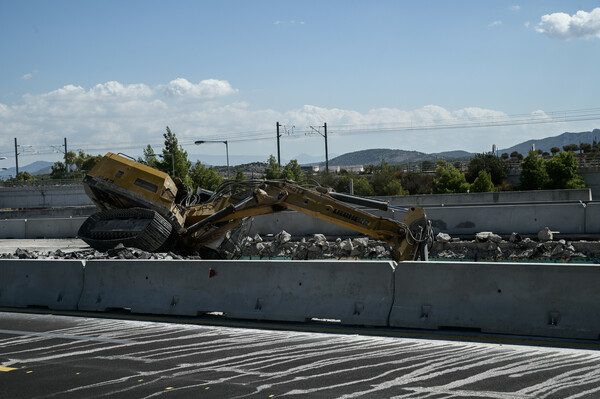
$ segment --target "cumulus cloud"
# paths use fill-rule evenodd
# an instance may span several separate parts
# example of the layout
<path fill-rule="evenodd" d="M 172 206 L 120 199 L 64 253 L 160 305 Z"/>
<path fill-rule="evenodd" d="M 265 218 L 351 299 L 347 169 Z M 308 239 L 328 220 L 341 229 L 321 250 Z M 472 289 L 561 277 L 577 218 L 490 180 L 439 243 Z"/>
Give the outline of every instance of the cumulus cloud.
<path fill-rule="evenodd" d="M 520 8 L 522 8 L 518 5 L 513 5 L 509 7 L 509 10 L 514 11 L 520 11 Z"/>
<path fill-rule="evenodd" d="M 487 26 L 489 27 L 493 27 L 498 26 L 502 24 L 502 21 L 494 21 Z"/>
<path fill-rule="evenodd" d="M 231 154 L 258 154 L 257 160 L 265 161 L 276 149 L 273 145 L 274 125 L 276 121 L 288 126 L 296 126 L 293 134 L 286 135 L 281 149 L 290 157 L 303 153 L 320 155 L 323 150 L 322 138 L 317 135 L 306 135 L 312 126 L 328 125 L 330 154 L 349 152 L 367 148 L 398 148 L 428 152 L 434 152 L 459 149 L 478 152 L 491 148 L 490 135 L 472 127 L 501 126 L 509 117 L 501 111 L 475 107 L 452 110 L 436 105 L 428 105 L 416 109 L 378 108 L 362 112 L 355 110 L 307 105 L 281 112 L 270 109 L 255 109 L 246 102 L 226 96 L 239 92 L 227 82 L 211 79 L 195 84 L 181 78 L 165 84 L 152 87 L 144 84 L 124 84 L 117 82 L 106 82 L 87 89 L 78 85 L 69 85 L 46 93 L 26 95 L 12 103 L 0 104 L 0 131 L 15 132 L 15 136 L 9 135 L 0 136 L 0 155 L 10 155 L 14 137 L 18 137 L 21 144 L 35 146 L 37 150 L 52 154 L 52 147 L 62 144 L 63 138 L 67 136 L 71 148 L 84 150 L 89 153 L 124 152 L 134 156 L 139 155 L 147 143 L 159 148 L 162 144 L 165 127 L 169 125 L 190 153 L 196 150 L 192 143 L 199 139 L 229 139 Z M 494 144 L 509 146 L 521 141 L 524 134 L 513 127 L 507 135 L 497 134 Z M 541 111 L 535 111 L 530 117 L 535 119 L 548 117 Z M 448 141 L 450 131 L 441 129 L 452 129 L 452 141 Z"/>
<path fill-rule="evenodd" d="M 226 96 L 237 93 L 238 90 L 232 88 L 229 82 L 221 80 L 212 79 L 204 80 L 196 84 L 190 82 L 186 79 L 182 78 L 178 78 L 168 83 L 163 89 L 165 95 L 169 97 L 188 97 L 209 100 Z"/>
<path fill-rule="evenodd" d="M 579 10 L 573 16 L 562 12 L 544 15 L 536 28 L 537 32 L 551 37 L 565 40 L 576 39 L 585 39 L 600 38 L 600 8 L 596 8 L 590 12 Z"/>

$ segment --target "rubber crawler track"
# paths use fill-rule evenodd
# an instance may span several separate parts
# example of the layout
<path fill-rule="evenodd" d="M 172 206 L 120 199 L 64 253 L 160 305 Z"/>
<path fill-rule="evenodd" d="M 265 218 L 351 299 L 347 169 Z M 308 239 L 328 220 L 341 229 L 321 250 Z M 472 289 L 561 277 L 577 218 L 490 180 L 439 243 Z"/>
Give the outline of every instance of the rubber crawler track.
<path fill-rule="evenodd" d="M 113 248 L 120 243 L 127 247 L 133 247 L 150 252 L 155 251 L 164 244 L 171 234 L 172 226 L 168 221 L 155 211 L 142 208 L 130 208 L 126 209 L 110 209 L 93 214 L 82 224 L 78 232 L 78 237 L 84 241 L 93 248 L 100 251 L 105 251 Z M 102 228 L 105 223 L 110 223 L 110 228 Z"/>

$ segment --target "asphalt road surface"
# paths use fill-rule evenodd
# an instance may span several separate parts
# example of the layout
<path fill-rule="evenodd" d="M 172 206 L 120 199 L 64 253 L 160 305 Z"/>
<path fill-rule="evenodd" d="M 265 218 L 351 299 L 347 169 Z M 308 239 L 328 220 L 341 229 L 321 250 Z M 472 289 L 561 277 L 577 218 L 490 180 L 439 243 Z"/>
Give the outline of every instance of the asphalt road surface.
<path fill-rule="evenodd" d="M 573 345 L 560 341 L 530 341 L 516 337 L 489 337 L 477 341 L 471 336 L 430 335 L 381 329 L 383 336 L 364 335 L 370 331 L 329 328 L 324 326 L 310 327 L 311 332 L 295 326 L 239 322 L 206 323 L 173 319 L 166 319 L 111 315 L 107 318 L 92 314 L 80 314 L 74 316 L 0 311 L 0 398 L 83 398 L 106 397 L 131 398 L 379 398 L 600 398 L 600 342 L 580 342 Z"/>

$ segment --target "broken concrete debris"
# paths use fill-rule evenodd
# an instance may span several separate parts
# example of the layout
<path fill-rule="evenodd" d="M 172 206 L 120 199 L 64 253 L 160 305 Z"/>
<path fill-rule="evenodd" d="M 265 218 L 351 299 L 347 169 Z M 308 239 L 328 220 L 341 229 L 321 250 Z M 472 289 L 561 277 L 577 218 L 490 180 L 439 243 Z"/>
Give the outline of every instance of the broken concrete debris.
<path fill-rule="evenodd" d="M 554 239 L 551 229 L 543 229 L 536 240 L 514 233 L 504 239 L 499 235 L 489 232 L 478 233 L 471 241 L 441 233 L 436 234 L 434 246 L 428 253 L 432 259 L 451 260 L 508 260 L 589 261 L 600 262 L 600 243 L 596 241 L 583 241 L 551 240 L 549 232 Z M 366 237 L 352 237 L 329 239 L 322 234 L 316 234 L 298 239 L 283 231 L 274 235 L 262 237 L 258 235 L 244 237 L 238 246 L 238 252 L 235 257 L 270 259 L 274 258 L 281 259 L 311 260 L 319 259 L 391 259 L 391 248 L 389 244 Z M 135 248 L 130 248 L 120 245 L 105 252 L 101 252 L 91 249 L 69 252 L 59 250 L 47 252 L 18 249 L 13 253 L 0 254 L 0 259 L 136 259 L 143 260 L 150 259 L 169 260 L 192 259 L 207 259 L 199 253 L 181 254 L 172 252 L 160 253 L 151 253 Z"/>

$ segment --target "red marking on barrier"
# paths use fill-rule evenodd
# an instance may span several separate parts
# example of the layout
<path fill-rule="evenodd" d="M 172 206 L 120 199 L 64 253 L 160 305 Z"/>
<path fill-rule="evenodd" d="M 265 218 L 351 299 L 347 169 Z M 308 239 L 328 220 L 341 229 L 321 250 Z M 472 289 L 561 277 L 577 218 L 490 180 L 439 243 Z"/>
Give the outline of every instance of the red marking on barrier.
<path fill-rule="evenodd" d="M 209 278 L 211 278 L 215 276 L 216 275 L 216 271 L 214 269 L 210 268 L 209 269 Z"/>

